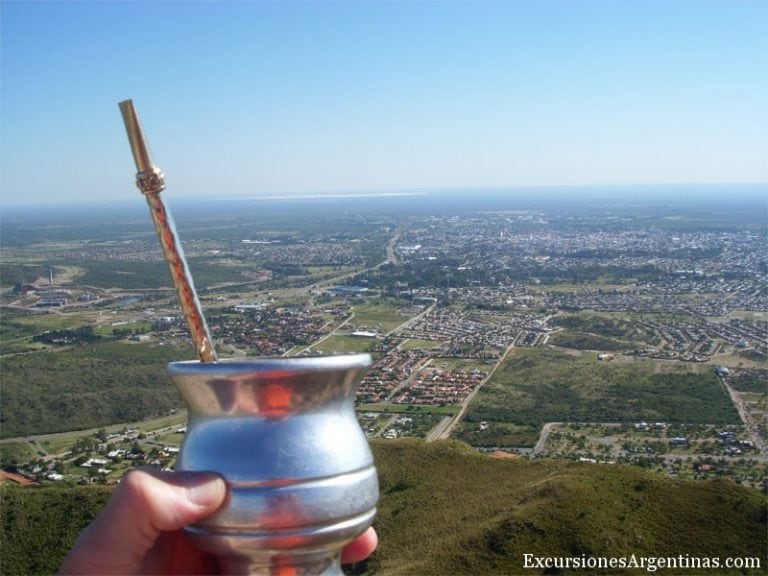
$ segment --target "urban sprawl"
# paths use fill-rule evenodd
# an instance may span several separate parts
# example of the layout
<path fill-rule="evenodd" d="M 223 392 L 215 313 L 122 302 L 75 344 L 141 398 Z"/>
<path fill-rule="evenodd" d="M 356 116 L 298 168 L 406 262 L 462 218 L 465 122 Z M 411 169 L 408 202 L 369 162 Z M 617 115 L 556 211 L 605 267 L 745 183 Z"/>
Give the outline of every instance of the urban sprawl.
<path fill-rule="evenodd" d="M 366 235 L 319 234 L 308 240 L 299 234 L 260 237 L 198 238 L 184 242 L 189 259 L 242 267 L 240 281 L 203 285 L 200 293 L 216 346 L 225 355 L 270 356 L 368 351 L 375 362 L 358 389 L 358 416 L 367 435 L 385 438 L 417 436 L 432 440 L 451 437 L 459 425 L 471 426 L 475 447 L 505 457 L 564 457 L 599 463 L 649 461 L 666 473 L 704 477 L 736 474 L 766 466 L 766 390 L 739 389 L 741 377 L 765 382 L 768 372 L 768 254 L 764 229 L 683 226 L 665 215 L 644 224 L 626 213 L 591 215 L 576 212 L 531 210 L 403 217 L 399 220 L 368 217 Z M 595 363 L 650 362 L 715 374 L 738 409 L 740 422 L 712 426 L 662 422 L 546 422 L 536 445 L 484 445 L 479 439 L 492 425 L 471 419 L 473 400 L 516 351 L 551 348 L 594 357 Z M 47 249 L 46 258 L 51 274 L 16 284 L 1 296 L 6 309 L 32 314 L 98 314 L 97 322 L 126 327 L 125 340 L 151 345 L 188 341 L 186 329 L 169 289 L 125 289 L 81 284 L 69 261 L 90 259 L 113 264 L 160 261 L 163 257 L 151 239 L 83 243 Z M 84 437 L 68 453 L 24 469 L 31 477 L 65 478 L 50 465 L 57 458 L 79 463 L 83 477 L 109 476 L 117 461 L 170 466 L 182 436 L 174 423 L 151 433 L 99 434 L 85 451 Z M 83 335 L 63 329 L 39 336 L 39 344 L 50 347 L 72 345 Z M 378 249 L 381 257 L 374 263 L 362 251 Z M 766 477 L 749 472 L 749 483 L 758 483 Z"/>

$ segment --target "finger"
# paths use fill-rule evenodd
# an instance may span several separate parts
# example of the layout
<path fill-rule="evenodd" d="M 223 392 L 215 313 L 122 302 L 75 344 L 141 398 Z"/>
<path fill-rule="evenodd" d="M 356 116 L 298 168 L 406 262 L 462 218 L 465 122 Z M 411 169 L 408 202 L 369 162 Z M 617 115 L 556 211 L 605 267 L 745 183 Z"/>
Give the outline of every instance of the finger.
<path fill-rule="evenodd" d="M 122 481 L 103 511 L 81 536 L 61 569 L 61 573 L 131 573 L 139 569 L 146 554 L 153 546 L 161 532 L 176 530 L 212 514 L 224 501 L 226 494 L 226 486 L 222 478 L 212 473 L 164 473 L 156 471 L 140 470 L 130 472 Z"/>
<path fill-rule="evenodd" d="M 371 555 L 378 545 L 378 538 L 377 534 L 373 528 L 369 527 L 364 533 L 345 547 L 342 552 L 341 560 L 343 564 L 359 562 Z"/>

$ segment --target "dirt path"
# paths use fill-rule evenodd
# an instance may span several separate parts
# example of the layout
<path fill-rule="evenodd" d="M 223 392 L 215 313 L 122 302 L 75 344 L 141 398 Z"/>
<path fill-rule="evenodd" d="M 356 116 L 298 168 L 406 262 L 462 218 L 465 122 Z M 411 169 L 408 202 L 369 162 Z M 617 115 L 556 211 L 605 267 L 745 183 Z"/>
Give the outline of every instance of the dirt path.
<path fill-rule="evenodd" d="M 432 442 L 442 437 L 446 429 L 450 424 L 454 418 L 451 416 L 445 416 L 428 434 L 425 439 L 426 442 Z"/>
<path fill-rule="evenodd" d="M 380 437 L 393 425 L 395 421 L 401 414 L 393 414 L 380 428 L 373 437 Z"/>
<path fill-rule="evenodd" d="M 418 370 L 414 370 L 407 378 L 399 383 L 385 398 L 382 403 L 386 404 L 391 402 L 394 397 L 402 390 L 407 387 L 412 383 L 414 379 L 420 372 L 422 370 L 427 367 L 432 363 L 433 359 L 429 358 Z"/>
<path fill-rule="evenodd" d="M 562 422 L 549 422 L 544 424 L 539 438 L 536 444 L 531 453 L 534 456 L 539 454 L 543 451 L 547 441 L 548 437 L 552 430 L 554 426 L 562 424 Z"/>
<path fill-rule="evenodd" d="M 755 446 L 763 456 L 768 456 L 768 448 L 757 430 L 757 426 L 752 419 L 750 414 L 746 407 L 744 402 L 740 395 L 728 384 L 725 378 L 718 378 L 729 395 L 736 408 L 748 434 L 749 434 Z"/>
<path fill-rule="evenodd" d="M 462 403 L 460 409 L 445 426 L 442 431 L 437 434 L 430 433 L 429 436 L 432 437 L 429 441 L 449 438 L 454 429 L 462 419 L 469 405 L 482 386 L 491 379 L 497 370 L 504 362 L 510 352 L 514 347 L 513 343 L 507 347 L 505 352 L 500 358 L 488 375 L 479 383 L 465 399 Z M 442 426 L 442 422 L 437 426 Z"/>
<path fill-rule="evenodd" d="M 400 325 L 391 330 L 384 335 L 387 337 L 406 327 L 412 323 L 416 323 L 422 318 L 431 312 L 435 308 L 437 304 L 435 303 L 430 306 L 423 311 L 416 315 L 408 319 Z"/>
<path fill-rule="evenodd" d="M 309 351 L 314 347 L 319 345 L 327 339 L 336 334 L 337 331 L 343 327 L 348 323 L 356 316 L 353 312 L 352 314 L 345 319 L 326 335 L 309 345 L 304 348 L 297 351 L 293 349 L 287 351 L 284 355 L 285 356 L 289 354 L 293 355 L 291 356 L 300 354 L 302 352 Z"/>

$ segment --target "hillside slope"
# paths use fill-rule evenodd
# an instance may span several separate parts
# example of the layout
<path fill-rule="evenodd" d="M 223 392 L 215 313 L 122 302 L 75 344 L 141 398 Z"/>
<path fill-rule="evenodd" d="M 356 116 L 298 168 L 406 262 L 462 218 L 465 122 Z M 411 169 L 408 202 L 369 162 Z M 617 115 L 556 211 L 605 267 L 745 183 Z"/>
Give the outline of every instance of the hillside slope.
<path fill-rule="evenodd" d="M 376 524 L 380 537 L 380 549 L 366 562 L 355 566 L 348 574 L 414 575 L 553 574 L 650 574 L 644 570 L 564 570 L 524 569 L 524 555 L 570 557 L 674 556 L 718 558 L 759 557 L 762 570 L 660 570 L 657 574 L 764 574 L 767 564 L 766 499 L 760 493 L 726 481 L 682 482 L 658 476 L 638 468 L 570 463 L 559 461 L 493 460 L 458 442 L 426 443 L 406 440 L 392 442 L 374 442 L 373 447 L 381 482 L 380 510 Z M 80 529 L 97 513 L 108 494 L 107 488 L 25 488 L 2 486 L 1 574 L 48 574 L 54 572 Z"/>
<path fill-rule="evenodd" d="M 359 573 L 396 575 L 537 574 L 616 574 L 649 573 L 642 570 L 540 570 L 524 568 L 524 554 L 555 557 L 678 556 L 709 557 L 759 557 L 762 568 L 752 573 L 765 574 L 768 533 L 766 529 L 766 500 L 759 492 L 740 487 L 728 481 L 684 482 L 663 477 L 632 467 L 570 463 L 561 461 L 496 460 L 475 453 L 462 444 L 453 442 L 426 444 L 411 440 L 374 444 L 381 481 L 382 498 L 377 524 L 381 539 L 380 548 Z M 666 573 L 701 573 L 696 570 L 666 571 Z M 706 573 L 743 573 L 707 569 Z"/>

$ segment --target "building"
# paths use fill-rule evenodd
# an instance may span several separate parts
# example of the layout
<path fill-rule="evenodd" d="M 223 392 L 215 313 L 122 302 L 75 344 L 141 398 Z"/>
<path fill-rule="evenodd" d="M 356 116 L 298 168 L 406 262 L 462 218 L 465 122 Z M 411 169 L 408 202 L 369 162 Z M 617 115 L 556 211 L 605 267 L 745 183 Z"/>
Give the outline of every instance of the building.
<path fill-rule="evenodd" d="M 360 294 L 370 291 L 367 287 L 356 286 L 346 285 L 340 285 L 328 289 L 333 292 L 353 294 Z"/>
<path fill-rule="evenodd" d="M 26 296 L 26 295 L 34 293 L 38 290 L 37 287 L 31 284 L 20 283 L 15 285 L 11 292 L 14 295 Z"/>
<path fill-rule="evenodd" d="M 716 366 L 715 371 L 716 375 L 721 378 L 724 377 L 728 376 L 730 372 L 728 368 L 724 366 Z"/>

